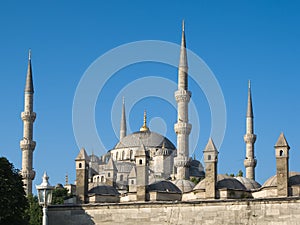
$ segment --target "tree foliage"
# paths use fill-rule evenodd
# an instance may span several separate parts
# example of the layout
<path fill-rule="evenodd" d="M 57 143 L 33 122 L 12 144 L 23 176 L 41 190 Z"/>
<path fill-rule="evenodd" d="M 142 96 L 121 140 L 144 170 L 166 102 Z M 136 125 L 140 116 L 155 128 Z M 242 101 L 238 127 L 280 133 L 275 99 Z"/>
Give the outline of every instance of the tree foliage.
<path fill-rule="evenodd" d="M 28 207 L 29 207 L 28 203 L 23 186 L 22 178 L 18 170 L 14 168 L 13 164 L 8 161 L 5 157 L 0 157 L 0 225 L 10 225 L 14 224 L 23 225 L 27 225 L 29 220 L 27 212 Z"/>
<path fill-rule="evenodd" d="M 41 225 L 42 223 L 42 207 L 39 205 L 37 196 L 30 195 L 28 196 L 29 208 L 27 212 L 29 216 L 29 225 Z"/>
<path fill-rule="evenodd" d="M 64 200 L 68 199 L 70 197 L 68 193 L 68 190 L 65 188 L 56 188 L 53 190 L 52 199 L 52 204 L 54 205 L 59 204 L 63 204 L 64 202 Z"/>

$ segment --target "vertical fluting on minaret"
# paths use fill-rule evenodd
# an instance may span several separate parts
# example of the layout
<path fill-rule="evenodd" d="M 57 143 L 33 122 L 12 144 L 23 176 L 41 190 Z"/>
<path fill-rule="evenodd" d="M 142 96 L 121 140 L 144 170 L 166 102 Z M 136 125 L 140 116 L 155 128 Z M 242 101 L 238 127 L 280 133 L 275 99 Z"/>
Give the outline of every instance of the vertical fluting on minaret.
<path fill-rule="evenodd" d="M 24 111 L 20 114 L 23 122 L 23 138 L 20 142 L 20 147 L 22 151 L 22 167 L 21 174 L 23 179 L 24 187 L 26 195 L 32 194 L 32 182 L 35 177 L 35 172 L 33 169 L 33 152 L 37 143 L 33 139 L 33 124 L 36 118 L 36 114 L 33 110 L 33 99 L 34 91 L 32 75 L 31 58 L 31 52 L 29 51 L 28 67 L 27 72 L 25 88 L 24 98 Z"/>
<path fill-rule="evenodd" d="M 186 44 L 185 35 L 184 20 L 182 26 L 182 36 L 180 53 L 180 57 L 178 69 L 178 89 L 175 93 L 175 97 L 177 104 L 177 122 L 174 126 L 174 129 L 177 136 L 177 156 L 175 159 L 175 165 L 177 169 L 177 174 L 176 179 L 189 179 L 189 136 L 192 127 L 189 123 L 188 116 L 188 104 L 190 100 L 191 93 L 188 89 L 188 68 L 187 59 Z"/>
<path fill-rule="evenodd" d="M 125 104 L 125 100 L 123 97 L 122 108 L 122 112 L 120 126 L 120 140 L 124 137 L 126 136 L 127 132 L 126 119 Z"/>
<path fill-rule="evenodd" d="M 252 102 L 251 89 L 251 84 L 249 80 L 248 87 L 248 103 L 246 119 L 246 133 L 244 137 L 244 140 L 246 144 L 246 157 L 244 161 L 244 165 L 246 170 L 246 178 L 252 179 L 255 180 L 255 169 L 257 162 L 255 158 L 254 151 L 254 144 L 256 140 L 256 136 L 254 133 L 254 127 Z"/>

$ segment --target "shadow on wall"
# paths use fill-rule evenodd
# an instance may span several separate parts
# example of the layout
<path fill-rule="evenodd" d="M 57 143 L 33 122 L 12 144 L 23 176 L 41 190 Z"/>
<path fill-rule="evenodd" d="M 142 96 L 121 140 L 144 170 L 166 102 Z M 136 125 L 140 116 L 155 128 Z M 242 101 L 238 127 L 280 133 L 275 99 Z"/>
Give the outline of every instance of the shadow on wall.
<path fill-rule="evenodd" d="M 80 206 L 74 206 L 70 207 L 70 205 L 63 205 L 59 206 L 55 205 L 57 206 L 50 206 L 48 210 L 48 225 L 95 225 L 95 223 L 92 216 L 86 213 L 84 209 Z"/>

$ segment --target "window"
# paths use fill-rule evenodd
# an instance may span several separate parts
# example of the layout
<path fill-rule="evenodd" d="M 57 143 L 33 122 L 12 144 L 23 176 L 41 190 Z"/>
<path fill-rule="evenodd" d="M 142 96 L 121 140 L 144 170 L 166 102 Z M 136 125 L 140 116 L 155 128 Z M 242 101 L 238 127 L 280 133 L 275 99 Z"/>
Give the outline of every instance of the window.
<path fill-rule="evenodd" d="M 134 159 L 133 158 L 133 150 L 130 150 L 130 160 Z"/>
<path fill-rule="evenodd" d="M 82 168 L 82 163 L 79 163 L 79 168 Z"/>
<path fill-rule="evenodd" d="M 134 184 L 134 180 L 131 180 L 131 184 L 133 185 Z"/>
<path fill-rule="evenodd" d="M 101 183 L 105 182 L 104 181 L 104 176 L 101 176 Z"/>
<path fill-rule="evenodd" d="M 211 160 L 211 155 L 208 155 L 208 160 Z"/>
<path fill-rule="evenodd" d="M 110 177 L 110 172 L 108 172 L 108 177 Z"/>
<path fill-rule="evenodd" d="M 284 154 L 283 150 L 280 150 L 279 154 L 280 156 L 284 156 Z"/>
<path fill-rule="evenodd" d="M 122 160 L 126 159 L 125 158 L 125 151 L 122 151 Z"/>
<path fill-rule="evenodd" d="M 141 158 L 139 161 L 140 166 L 141 164 L 142 166 L 143 161 Z"/>
<path fill-rule="evenodd" d="M 123 181 L 123 175 L 120 175 L 120 181 Z"/>
<path fill-rule="evenodd" d="M 116 152 L 116 160 L 118 160 L 118 152 Z"/>

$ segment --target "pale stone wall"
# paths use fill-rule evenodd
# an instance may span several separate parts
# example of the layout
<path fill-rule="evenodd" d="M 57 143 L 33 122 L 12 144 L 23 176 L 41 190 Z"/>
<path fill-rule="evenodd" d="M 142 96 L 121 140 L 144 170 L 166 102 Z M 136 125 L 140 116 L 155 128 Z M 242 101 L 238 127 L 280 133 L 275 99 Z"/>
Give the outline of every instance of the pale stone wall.
<path fill-rule="evenodd" d="M 49 225 L 112 225 L 116 224 L 129 225 L 137 224 L 142 225 L 148 225 L 153 224 L 157 225 L 178 224 L 187 225 L 226 224 L 269 225 L 267 224 L 294 225 L 299 224 L 300 218 L 300 198 L 286 198 L 280 199 L 275 199 L 234 200 L 227 200 L 192 202 L 159 202 L 106 204 L 89 204 L 91 205 L 62 206 L 50 207 L 48 213 Z"/>

